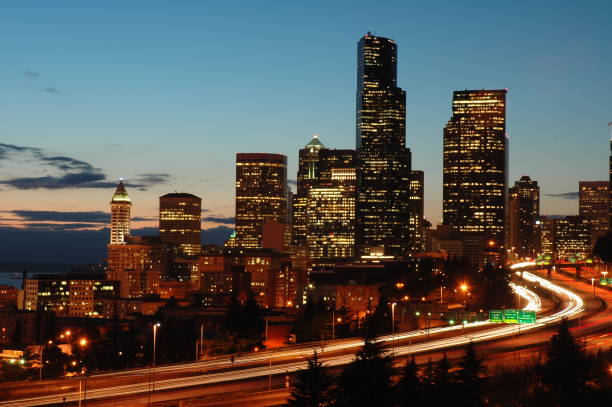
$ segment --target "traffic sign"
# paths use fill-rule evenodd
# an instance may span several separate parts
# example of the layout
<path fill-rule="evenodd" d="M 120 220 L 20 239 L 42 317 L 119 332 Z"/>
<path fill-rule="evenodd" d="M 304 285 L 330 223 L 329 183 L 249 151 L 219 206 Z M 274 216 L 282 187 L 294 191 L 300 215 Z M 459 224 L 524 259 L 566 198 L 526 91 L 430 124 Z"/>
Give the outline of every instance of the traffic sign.
<path fill-rule="evenodd" d="M 601 278 L 600 281 L 600 285 L 612 285 L 612 278 Z"/>
<path fill-rule="evenodd" d="M 496 323 L 500 323 L 504 322 L 503 319 L 503 311 L 501 310 L 490 310 L 489 313 L 489 322 Z"/>
<path fill-rule="evenodd" d="M 518 323 L 518 311 L 515 309 L 506 309 L 504 310 L 503 311 L 503 322 L 508 323 Z"/>
<path fill-rule="evenodd" d="M 535 323 L 536 321 L 536 312 L 531 310 L 519 310 L 518 317 L 518 322 L 521 323 Z"/>

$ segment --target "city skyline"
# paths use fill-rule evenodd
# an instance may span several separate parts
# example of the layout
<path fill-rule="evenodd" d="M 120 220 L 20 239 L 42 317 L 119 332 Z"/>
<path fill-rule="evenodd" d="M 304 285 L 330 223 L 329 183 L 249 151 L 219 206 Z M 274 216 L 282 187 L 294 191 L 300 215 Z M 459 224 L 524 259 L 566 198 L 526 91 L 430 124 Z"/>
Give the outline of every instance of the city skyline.
<path fill-rule="evenodd" d="M 354 89 L 356 42 L 373 24 L 342 24 L 333 40 L 318 34 L 296 40 L 298 44 L 308 43 L 304 56 L 273 70 L 269 89 L 250 83 L 246 90 L 261 94 L 266 104 L 249 111 L 249 98 L 235 100 L 231 110 L 224 98 L 217 108 L 206 96 L 199 99 L 192 92 L 200 87 L 192 70 L 189 79 L 171 78 L 157 95 L 172 100 L 180 90 L 194 104 L 171 108 L 155 119 L 156 109 L 170 107 L 170 103 L 152 105 L 144 100 L 143 89 L 154 83 L 150 80 L 181 69 L 192 56 L 203 73 L 217 74 L 238 60 L 254 56 L 241 44 L 223 65 L 211 66 L 210 61 L 192 53 L 211 49 L 210 41 L 200 44 L 190 39 L 175 62 L 144 74 L 148 79 L 133 76 L 142 105 L 134 104 L 125 110 L 111 109 L 109 94 L 102 95 L 98 84 L 92 88 L 95 98 L 83 93 L 84 75 L 76 75 L 64 85 L 52 84 L 74 69 L 57 63 L 45 70 L 45 63 L 29 57 L 2 69 L 14 103 L 4 106 L 6 117 L 2 126 L 1 227 L 19 226 L 38 230 L 47 228 L 108 227 L 106 219 L 108 196 L 119 177 L 124 176 L 132 199 L 133 229 L 157 226 L 157 197 L 173 190 L 201 195 L 205 230 L 223 225 L 233 228 L 233 159 L 235 152 L 258 151 L 288 155 L 288 179 L 296 179 L 298 150 L 316 133 L 320 133 L 322 142 L 331 148 L 353 148 L 354 135 Z M 606 147 L 610 102 L 602 97 L 612 85 L 603 76 L 596 91 L 584 75 L 602 73 L 611 65 L 609 57 L 596 58 L 580 66 L 572 65 L 570 55 L 609 48 L 602 36 L 601 43 L 589 39 L 589 49 L 578 50 L 577 43 L 566 42 L 555 50 L 568 70 L 559 84 L 535 83 L 534 78 L 547 72 L 539 64 L 532 78 L 523 70 L 514 77 L 500 68 L 495 74 L 469 71 L 469 63 L 450 84 L 444 81 L 444 72 L 434 71 L 423 82 L 413 61 L 439 63 L 440 57 L 423 50 L 429 39 L 419 43 L 409 37 L 415 32 L 402 28 L 393 19 L 373 32 L 399 42 L 399 81 L 407 96 L 407 145 L 413 152 L 413 167 L 425 171 L 425 217 L 436 225 L 441 217 L 441 151 L 443 123 L 448 119 L 453 91 L 466 88 L 509 88 L 507 121 L 510 140 L 510 181 L 526 174 L 539 181 L 542 189 L 542 214 L 578 214 L 577 190 L 579 180 L 606 180 Z M 304 106 L 314 96 L 307 92 L 304 100 L 280 104 L 270 96 L 285 94 L 278 88 L 287 81 L 320 84 L 301 64 L 304 57 L 321 58 L 321 51 L 329 62 L 317 68 L 323 79 L 318 88 L 328 98 L 316 106 Z M 119 67 L 134 70 L 139 64 L 127 57 L 112 70 L 96 77 L 104 82 L 117 77 Z M 560 159 L 565 151 L 591 157 L 588 162 L 564 165 Z M 168 51 L 169 43 L 182 37 L 168 34 L 168 43 L 149 44 L 145 54 Z M 520 58 L 503 60 L 516 70 L 534 59 L 533 49 L 526 48 L 524 64 Z M 576 97 L 560 103 L 543 94 L 552 91 L 573 91 Z M 231 75 L 239 83 L 262 74 L 257 57 L 252 72 L 241 70 L 242 78 Z M 560 7 L 550 18 L 558 23 L 570 18 L 569 7 Z M 94 18 L 92 28 L 84 34 L 95 37 L 105 31 Z M 274 47 L 261 57 L 279 58 L 284 53 Z M 147 17 L 157 16 L 164 9 L 157 4 L 149 8 Z M 224 31 L 202 33 L 201 38 L 223 38 Z M 580 85 L 588 87 L 581 90 L 592 95 L 585 104 L 577 89 Z M 74 117 L 83 114 L 91 120 L 91 129 Z M 104 85 L 121 94 L 123 82 Z M 127 29 L 127 20 L 107 15 L 108 19 L 118 20 L 119 26 Z M 79 40 L 66 41 L 67 49 L 77 50 Z M 228 115 L 234 116 L 239 124 L 219 122 Z M 174 24 L 188 16 L 176 10 Z M 526 29 L 536 31 L 535 21 L 526 20 Z M 476 55 L 472 68 L 488 58 Z M 94 112 L 96 106 L 106 106 L 106 115 Z M 126 7 L 127 16 L 138 11 L 138 7 Z M 162 35 L 145 23 L 147 33 Z M 595 9 L 581 11 L 595 19 Z M 59 29 L 55 35 L 66 35 L 71 29 Z M 139 36 L 126 35 L 131 46 Z M 78 135 L 86 129 L 90 135 L 84 140 Z M 447 46 L 436 36 L 440 51 Z M 466 63 L 468 55 L 453 55 Z M 26 105 L 37 120 L 25 114 Z M 517 38 L 501 38 L 498 45 Z M 79 98 L 91 102 L 79 107 Z M 543 10 L 535 8 L 534 15 L 542 16 Z M 532 113 L 534 100 L 542 101 Z M 498 53 L 487 55 L 500 62 Z M 559 29 L 549 24 L 550 33 L 540 39 Z M 580 112 L 568 118 L 567 111 Z M 103 47 L 103 55 L 114 54 Z M 9 24 L 1 30 L 16 29 Z M 25 12 L 15 6 L 14 13 Z M 323 24 L 325 33 L 332 29 Z M 603 29 L 595 24 L 591 30 Z M 26 35 L 25 42 L 34 40 Z"/>

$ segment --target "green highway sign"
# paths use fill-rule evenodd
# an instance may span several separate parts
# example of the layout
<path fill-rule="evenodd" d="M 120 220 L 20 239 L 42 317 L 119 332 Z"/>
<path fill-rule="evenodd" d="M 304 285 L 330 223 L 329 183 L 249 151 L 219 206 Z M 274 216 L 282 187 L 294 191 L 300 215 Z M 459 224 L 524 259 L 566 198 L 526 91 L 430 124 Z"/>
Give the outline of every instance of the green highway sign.
<path fill-rule="evenodd" d="M 519 310 L 518 317 L 518 322 L 521 323 L 535 323 L 536 321 L 536 311 Z"/>
<path fill-rule="evenodd" d="M 500 323 L 504 322 L 503 319 L 503 311 L 501 310 L 490 310 L 489 313 L 489 322 L 496 323 Z"/>
<path fill-rule="evenodd" d="M 508 323 L 518 323 L 518 311 L 514 309 L 506 309 L 504 310 L 503 311 L 503 322 Z"/>
<path fill-rule="evenodd" d="M 600 281 L 600 285 L 612 285 L 612 278 L 608 278 L 608 279 L 605 278 L 601 278 Z"/>

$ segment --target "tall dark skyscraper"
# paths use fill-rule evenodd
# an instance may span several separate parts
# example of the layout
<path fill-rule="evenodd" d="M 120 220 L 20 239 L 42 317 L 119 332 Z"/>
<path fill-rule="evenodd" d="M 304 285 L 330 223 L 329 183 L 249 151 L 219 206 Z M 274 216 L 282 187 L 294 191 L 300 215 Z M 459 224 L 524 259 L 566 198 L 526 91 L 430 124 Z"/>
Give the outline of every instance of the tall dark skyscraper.
<path fill-rule="evenodd" d="M 462 232 L 478 232 L 487 234 L 496 240 L 496 244 L 500 246 L 504 244 L 505 223 L 507 200 L 507 164 L 506 113 L 506 90 L 466 90 L 454 92 L 452 107 L 453 115 L 444 128 L 443 159 L 443 223 Z"/>
<path fill-rule="evenodd" d="M 539 220 L 540 206 L 540 190 L 537 181 L 532 181 L 529 176 L 522 176 L 509 191 L 508 218 L 508 238 L 507 246 L 521 257 L 529 257 L 534 258 L 539 250 L 539 239 L 535 221 Z"/>
<path fill-rule="evenodd" d="M 409 228 L 410 205 L 409 200 L 409 188 L 411 165 L 411 152 L 405 145 L 405 92 L 397 86 L 397 46 L 394 41 L 386 38 L 373 36 L 368 33 L 358 42 L 358 67 L 356 111 L 357 187 L 356 217 L 357 221 L 357 244 L 358 254 L 368 255 L 373 247 L 384 248 L 385 255 L 403 256 L 409 253 L 411 246 Z"/>

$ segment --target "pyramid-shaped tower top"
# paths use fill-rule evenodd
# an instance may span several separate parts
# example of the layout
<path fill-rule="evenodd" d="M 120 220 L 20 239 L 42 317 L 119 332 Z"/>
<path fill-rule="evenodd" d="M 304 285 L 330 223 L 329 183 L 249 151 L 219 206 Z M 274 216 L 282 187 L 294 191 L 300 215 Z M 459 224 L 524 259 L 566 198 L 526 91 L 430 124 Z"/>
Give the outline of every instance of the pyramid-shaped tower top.
<path fill-rule="evenodd" d="M 305 148 L 312 149 L 318 149 L 316 150 L 322 149 L 326 149 L 326 146 L 322 144 L 319 140 L 319 135 L 314 133 L 313 138 L 305 147 Z"/>
<path fill-rule="evenodd" d="M 131 201 L 127 193 L 123 180 L 120 180 L 119 184 L 118 184 L 115 192 L 111 201 L 111 203 L 131 203 Z"/>

